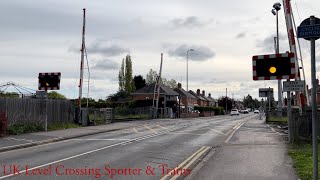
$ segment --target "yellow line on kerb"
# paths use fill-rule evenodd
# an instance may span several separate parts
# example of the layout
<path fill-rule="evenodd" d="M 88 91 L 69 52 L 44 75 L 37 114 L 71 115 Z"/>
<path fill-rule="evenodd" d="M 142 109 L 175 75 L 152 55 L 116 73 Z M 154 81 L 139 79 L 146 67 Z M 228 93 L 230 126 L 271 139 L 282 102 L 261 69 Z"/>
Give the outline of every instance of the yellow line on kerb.
<path fill-rule="evenodd" d="M 179 169 L 185 164 L 193 158 L 199 153 L 206 148 L 208 148 L 204 146 L 202 147 L 193 154 L 180 164 L 177 168 Z M 172 170 L 168 173 L 166 173 L 168 174 L 164 176 L 159 180 L 165 180 L 168 176 L 169 178 L 170 174 L 174 171 L 174 169 Z"/>
<path fill-rule="evenodd" d="M 155 130 L 146 125 L 143 125 L 152 132 L 155 133 L 157 133 Z"/>
<path fill-rule="evenodd" d="M 183 169 L 187 169 L 197 160 L 206 152 L 211 148 L 209 147 L 207 147 L 204 149 L 195 156 L 184 168 L 183 166 Z M 180 175 L 181 174 L 178 174 L 174 176 L 169 180 L 174 180 L 178 178 Z"/>

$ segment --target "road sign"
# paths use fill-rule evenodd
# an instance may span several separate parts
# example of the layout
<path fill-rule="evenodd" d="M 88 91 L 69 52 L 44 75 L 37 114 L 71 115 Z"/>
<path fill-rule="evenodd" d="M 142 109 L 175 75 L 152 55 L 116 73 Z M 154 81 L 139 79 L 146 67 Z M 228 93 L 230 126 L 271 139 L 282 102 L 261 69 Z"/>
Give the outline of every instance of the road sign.
<path fill-rule="evenodd" d="M 295 80 L 297 81 L 284 81 L 283 84 L 283 90 L 284 92 L 291 91 L 304 91 L 305 85 L 305 81 L 299 81 Z"/>
<path fill-rule="evenodd" d="M 44 99 L 47 98 L 47 92 L 45 91 L 36 91 L 36 98 L 40 99 Z"/>
<path fill-rule="evenodd" d="M 315 17 L 315 23 L 314 25 L 310 25 L 310 18 L 306 18 L 300 25 L 297 29 L 297 34 L 298 38 L 303 38 L 307 40 L 311 40 L 309 39 L 312 38 L 319 39 L 320 37 L 320 19 Z"/>
<path fill-rule="evenodd" d="M 38 90 L 59 90 L 60 88 L 60 83 L 61 73 L 59 72 L 55 72 L 57 73 L 39 73 L 39 78 L 38 76 L 39 81 L 38 86 Z"/>
<path fill-rule="evenodd" d="M 284 53 L 282 54 L 258 55 L 252 57 L 253 71 L 253 80 L 267 80 L 286 79 L 294 79 L 295 77 L 295 71 L 296 73 L 295 64 L 294 53 Z"/>
<path fill-rule="evenodd" d="M 259 97 L 265 97 L 269 98 L 269 97 L 273 98 L 274 96 L 273 92 L 273 88 L 259 88 Z M 269 95 L 270 92 L 270 97 Z"/>

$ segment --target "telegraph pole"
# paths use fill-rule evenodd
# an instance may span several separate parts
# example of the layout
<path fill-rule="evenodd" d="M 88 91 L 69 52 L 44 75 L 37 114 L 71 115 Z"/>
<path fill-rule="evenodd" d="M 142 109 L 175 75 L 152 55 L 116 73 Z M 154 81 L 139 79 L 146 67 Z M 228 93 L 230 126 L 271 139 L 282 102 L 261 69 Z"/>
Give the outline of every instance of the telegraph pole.
<path fill-rule="evenodd" d="M 83 73 L 84 61 L 85 45 L 85 24 L 86 20 L 85 22 L 86 9 L 84 7 L 83 12 L 83 23 L 82 34 L 82 38 L 81 55 L 80 71 L 80 75 L 79 90 L 79 100 L 78 98 L 79 102 L 79 121 L 81 121 L 81 102 L 82 94 L 83 78 Z"/>

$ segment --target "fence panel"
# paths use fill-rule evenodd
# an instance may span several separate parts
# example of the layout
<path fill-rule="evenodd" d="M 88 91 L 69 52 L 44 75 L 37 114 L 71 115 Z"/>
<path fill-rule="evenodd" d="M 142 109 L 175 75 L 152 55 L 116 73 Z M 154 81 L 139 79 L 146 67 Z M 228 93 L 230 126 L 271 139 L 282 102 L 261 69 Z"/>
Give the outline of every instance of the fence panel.
<path fill-rule="evenodd" d="M 8 119 L 8 125 L 19 123 L 32 122 L 39 123 L 43 123 L 45 119 L 46 111 L 46 104 L 45 100 L 41 99 L 32 99 L 10 98 L 0 98 L 0 110 L 6 112 Z M 51 100 L 51 99 L 47 101 L 47 111 L 48 123 L 61 122 L 70 123 L 74 121 L 74 107 L 72 102 L 67 100 Z"/>

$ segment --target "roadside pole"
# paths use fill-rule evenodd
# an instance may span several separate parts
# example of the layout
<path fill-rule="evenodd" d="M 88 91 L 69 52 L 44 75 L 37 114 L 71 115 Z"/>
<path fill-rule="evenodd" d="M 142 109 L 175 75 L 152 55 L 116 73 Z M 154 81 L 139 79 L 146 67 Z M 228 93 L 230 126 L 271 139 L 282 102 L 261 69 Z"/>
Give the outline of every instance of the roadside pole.
<path fill-rule="evenodd" d="M 46 108 L 45 113 L 45 130 L 47 133 L 47 127 L 48 113 L 48 97 L 47 90 L 44 91 L 46 92 L 45 95 L 46 93 L 45 98 L 45 110 Z"/>
<path fill-rule="evenodd" d="M 318 130 L 316 115 L 317 110 L 316 97 L 316 92 L 317 86 L 316 77 L 315 58 L 315 38 L 313 37 L 310 38 L 311 46 L 311 69 L 312 89 L 311 95 L 312 101 L 312 131 L 313 151 L 313 176 L 314 180 L 318 180 L 318 142 L 317 138 L 318 134 L 317 130 Z M 315 18 L 314 16 L 310 16 L 310 25 L 314 25 L 315 23 Z"/>
<path fill-rule="evenodd" d="M 227 87 L 226 89 L 226 114 L 228 114 L 227 111 L 227 102 L 228 104 L 227 95 Z"/>
<path fill-rule="evenodd" d="M 287 109 L 288 125 L 289 139 L 289 143 L 293 143 L 294 141 L 294 136 L 293 131 L 294 133 L 293 126 L 293 122 L 291 117 L 292 113 L 291 110 L 292 112 L 291 108 L 292 110 L 291 105 L 291 91 L 287 91 Z M 286 81 L 290 81 L 289 79 Z"/>
<path fill-rule="evenodd" d="M 268 93 L 269 107 L 269 112 L 271 109 L 271 97 L 270 86 L 269 89 Z"/>

